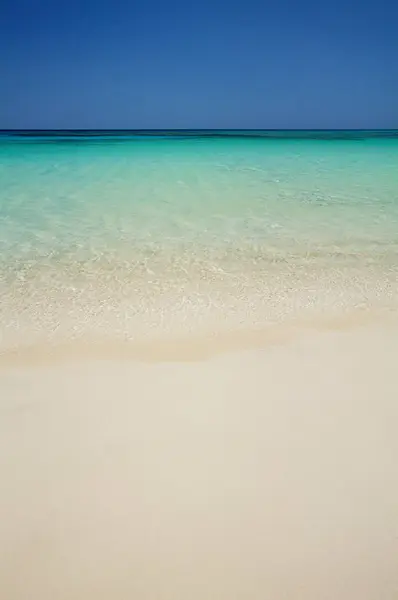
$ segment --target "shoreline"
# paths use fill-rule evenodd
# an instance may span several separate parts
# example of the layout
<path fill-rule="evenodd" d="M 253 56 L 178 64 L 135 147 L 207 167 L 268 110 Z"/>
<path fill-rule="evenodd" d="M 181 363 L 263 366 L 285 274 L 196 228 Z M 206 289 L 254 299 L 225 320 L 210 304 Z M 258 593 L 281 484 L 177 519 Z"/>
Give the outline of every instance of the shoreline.
<path fill-rule="evenodd" d="M 312 319 L 294 319 L 279 323 L 270 324 L 262 328 L 227 329 L 199 334 L 150 336 L 149 341 L 142 336 L 137 340 L 110 338 L 88 338 L 52 343 L 48 341 L 31 345 L 5 348 L 0 351 L 0 373 L 6 368 L 45 366 L 73 363 L 77 361 L 108 360 L 134 361 L 146 363 L 179 362 L 192 362 L 206 360 L 219 355 L 266 348 L 271 345 L 288 343 L 305 336 L 328 332 L 345 332 L 366 327 L 378 327 L 387 328 L 396 326 L 398 331 L 398 313 L 394 311 L 379 311 L 357 310 L 341 315 Z"/>

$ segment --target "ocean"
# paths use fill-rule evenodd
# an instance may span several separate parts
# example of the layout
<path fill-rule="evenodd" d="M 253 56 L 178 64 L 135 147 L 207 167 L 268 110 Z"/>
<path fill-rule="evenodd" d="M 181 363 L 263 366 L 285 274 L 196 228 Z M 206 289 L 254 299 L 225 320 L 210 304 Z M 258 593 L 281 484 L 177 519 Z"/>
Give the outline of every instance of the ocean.
<path fill-rule="evenodd" d="M 357 311 L 383 311 L 397 308 L 398 297 L 398 132 L 255 132 L 159 132 L 3 132 L 0 138 L 0 313 L 2 349 L 75 340 L 123 339 L 132 341 L 167 336 L 214 334 L 246 328 L 256 331 L 274 324 L 333 317 Z"/>

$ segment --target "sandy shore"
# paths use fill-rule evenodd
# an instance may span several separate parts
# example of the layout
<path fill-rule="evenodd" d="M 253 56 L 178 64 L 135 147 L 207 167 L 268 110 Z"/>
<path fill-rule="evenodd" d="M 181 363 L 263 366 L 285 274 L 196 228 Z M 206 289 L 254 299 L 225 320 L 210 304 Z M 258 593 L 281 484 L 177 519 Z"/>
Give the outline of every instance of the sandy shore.
<path fill-rule="evenodd" d="M 262 347 L 215 353 L 204 360 L 157 362 L 98 358 L 92 360 L 49 364 L 44 360 L 7 360 L 0 372 L 0 469 L 2 481 L 0 499 L 0 596 L 6 600 L 101 600 L 133 598 L 139 600 L 392 600 L 398 596 L 398 401 L 398 326 L 367 324 L 337 331 L 313 331 Z"/>

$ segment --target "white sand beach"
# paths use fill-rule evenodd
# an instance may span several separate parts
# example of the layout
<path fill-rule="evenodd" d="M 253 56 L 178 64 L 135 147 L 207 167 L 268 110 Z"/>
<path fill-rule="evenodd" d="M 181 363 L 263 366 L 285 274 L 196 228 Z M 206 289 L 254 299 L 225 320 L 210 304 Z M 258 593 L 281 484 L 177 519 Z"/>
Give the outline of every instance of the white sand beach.
<path fill-rule="evenodd" d="M 398 326 L 389 322 L 325 331 L 313 330 L 273 344 L 218 353 L 186 362 L 173 355 L 167 363 L 155 356 L 152 362 L 114 355 L 55 361 L 7 361 L 0 368 L 0 540 L 0 597 L 5 600 L 103 600 L 129 598 L 144 600 L 392 600 L 398 596 L 398 419 Z"/>

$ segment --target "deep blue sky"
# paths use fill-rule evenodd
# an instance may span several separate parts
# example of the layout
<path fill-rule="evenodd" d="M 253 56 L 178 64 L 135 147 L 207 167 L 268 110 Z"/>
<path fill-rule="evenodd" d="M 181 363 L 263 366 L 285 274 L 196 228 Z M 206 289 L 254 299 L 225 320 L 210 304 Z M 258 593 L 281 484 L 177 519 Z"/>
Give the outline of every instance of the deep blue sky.
<path fill-rule="evenodd" d="M 237 2 L 206 0 L 193 3 L 189 0 L 139 0 L 135 1 L 101 0 L 2 0 L 0 11 L 0 128 L 398 128 L 398 0 L 318 0 L 244 0 Z"/>

